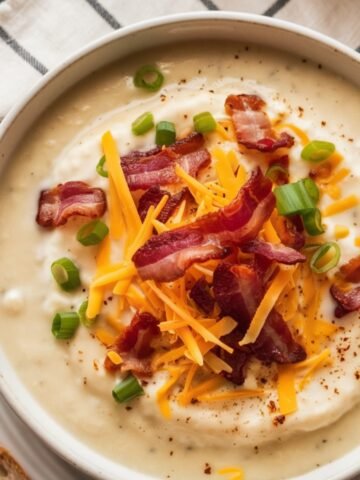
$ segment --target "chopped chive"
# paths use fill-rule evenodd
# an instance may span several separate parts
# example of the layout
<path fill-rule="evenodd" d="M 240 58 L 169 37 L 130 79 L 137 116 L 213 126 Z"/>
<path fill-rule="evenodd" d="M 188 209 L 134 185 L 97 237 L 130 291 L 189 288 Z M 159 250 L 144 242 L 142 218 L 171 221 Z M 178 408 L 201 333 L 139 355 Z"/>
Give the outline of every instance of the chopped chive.
<path fill-rule="evenodd" d="M 309 193 L 310 184 L 304 181 L 311 179 L 305 179 L 294 183 L 282 185 L 274 189 L 274 193 L 276 198 L 276 204 L 279 214 L 285 216 L 289 215 L 302 214 L 312 210 L 317 206 L 314 200 L 314 192 Z"/>
<path fill-rule="evenodd" d="M 320 194 L 319 189 L 315 182 L 310 178 L 306 178 L 302 180 L 302 182 L 306 190 L 314 202 L 317 203 L 320 197 Z"/>
<path fill-rule="evenodd" d="M 75 289 L 80 286 L 80 279 L 79 270 L 73 262 L 67 257 L 63 257 L 55 261 L 51 265 L 51 272 L 55 280 L 60 287 L 65 291 L 70 291 Z"/>
<path fill-rule="evenodd" d="M 126 377 L 126 378 L 116 385 L 112 391 L 113 398 L 118 402 L 121 403 L 127 402 L 135 398 L 144 394 L 144 391 L 142 387 L 136 377 L 131 374 Z"/>
<path fill-rule="evenodd" d="M 335 150 L 335 146 L 333 143 L 325 141 L 314 140 L 307 144 L 303 149 L 301 153 L 301 158 L 312 163 L 318 163 L 322 161 L 327 159 Z"/>
<path fill-rule="evenodd" d="M 132 124 L 132 131 L 134 135 L 142 135 L 144 134 L 154 127 L 154 119 L 153 114 L 149 112 L 145 112 L 145 113 L 138 117 Z"/>
<path fill-rule="evenodd" d="M 86 301 L 83 301 L 79 308 L 78 313 L 81 324 L 82 324 L 86 327 L 89 327 L 96 321 L 97 317 L 92 318 L 88 318 L 86 314 L 88 306 L 88 300 L 84 300 Z"/>
<path fill-rule="evenodd" d="M 79 325 L 79 315 L 75 312 L 60 312 L 55 315 L 53 319 L 52 326 L 52 333 L 56 339 L 65 339 L 63 340 L 69 339 L 73 336 Z"/>
<path fill-rule="evenodd" d="M 201 112 L 193 117 L 194 127 L 195 131 L 199 133 L 205 133 L 213 131 L 216 129 L 217 124 L 214 118 L 210 112 Z"/>
<path fill-rule="evenodd" d="M 331 269 L 337 266 L 340 259 L 341 253 L 339 245 L 335 242 L 329 242 L 320 246 L 315 252 L 312 257 L 310 261 L 310 266 L 311 270 L 318 274 L 326 273 Z M 321 264 L 321 261 L 325 255 L 329 252 L 330 249 L 333 249 L 333 254 L 329 260 L 325 264 Z"/>
<path fill-rule="evenodd" d="M 176 132 L 174 123 L 167 121 L 160 121 L 156 126 L 156 143 L 159 147 L 164 145 L 166 146 L 170 145 L 175 142 L 176 138 Z"/>
<path fill-rule="evenodd" d="M 76 238 L 82 245 L 87 246 L 96 245 L 100 243 L 106 236 L 110 232 L 106 224 L 100 220 L 96 219 L 82 226 L 78 232 Z"/>
<path fill-rule="evenodd" d="M 314 236 L 324 233 L 324 227 L 322 224 L 322 219 L 320 209 L 316 208 L 312 210 L 303 214 L 303 217 L 302 215 L 304 226 L 306 231 L 309 235 Z"/>
<path fill-rule="evenodd" d="M 99 175 L 103 177 L 108 177 L 108 172 L 104 169 L 104 165 L 106 161 L 106 159 L 105 155 L 101 157 L 96 167 L 96 170 Z"/>
<path fill-rule="evenodd" d="M 151 91 L 156 91 L 160 89 L 164 81 L 164 77 L 160 70 L 156 66 L 152 65 L 144 65 L 137 70 L 134 77 L 133 82 L 136 87 L 145 89 Z"/>

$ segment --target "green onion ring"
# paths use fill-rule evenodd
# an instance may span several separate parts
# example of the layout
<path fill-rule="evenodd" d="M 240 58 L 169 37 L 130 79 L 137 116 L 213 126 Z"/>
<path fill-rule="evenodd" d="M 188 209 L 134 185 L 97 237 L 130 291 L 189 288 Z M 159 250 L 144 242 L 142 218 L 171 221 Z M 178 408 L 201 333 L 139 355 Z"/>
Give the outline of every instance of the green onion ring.
<path fill-rule="evenodd" d="M 193 117 L 194 127 L 195 131 L 199 133 L 206 133 L 211 132 L 215 130 L 217 125 L 216 121 L 213 116 L 210 112 L 201 112 Z"/>
<path fill-rule="evenodd" d="M 54 261 L 51 265 L 51 272 L 54 278 L 57 283 L 63 290 L 68 292 L 73 290 L 80 286 L 80 279 L 79 270 L 75 264 L 68 257 L 64 257 Z"/>
<path fill-rule="evenodd" d="M 99 175 L 103 177 L 108 177 L 108 172 L 104 169 L 104 165 L 106 161 L 106 159 L 105 155 L 101 157 L 96 167 L 96 170 Z"/>
<path fill-rule="evenodd" d="M 75 312 L 60 312 L 55 315 L 52 322 L 52 333 L 56 339 L 66 340 L 72 338 L 76 331 L 79 325 L 79 315 Z"/>
<path fill-rule="evenodd" d="M 87 246 L 96 245 L 100 243 L 106 236 L 110 232 L 106 224 L 100 220 L 96 219 L 82 226 L 79 230 L 76 237 L 77 239 L 82 245 Z"/>
<path fill-rule="evenodd" d="M 137 70 L 134 77 L 133 82 L 136 87 L 145 89 L 151 91 L 156 91 L 160 89 L 162 85 L 164 80 L 164 76 L 156 66 L 152 65 L 144 65 Z"/>
<path fill-rule="evenodd" d="M 339 245 L 335 242 L 328 242 L 319 247 L 315 252 L 310 260 L 310 267 L 312 271 L 318 274 L 326 273 L 331 269 L 337 266 L 340 259 L 341 253 Z M 334 254 L 330 260 L 326 264 L 321 267 L 317 267 L 317 263 L 332 247 L 334 250 Z"/>
<path fill-rule="evenodd" d="M 139 396 L 144 395 L 144 391 L 142 387 L 137 379 L 134 375 L 130 374 L 126 378 L 116 385 L 112 391 L 113 398 L 119 403 L 127 402 Z"/>

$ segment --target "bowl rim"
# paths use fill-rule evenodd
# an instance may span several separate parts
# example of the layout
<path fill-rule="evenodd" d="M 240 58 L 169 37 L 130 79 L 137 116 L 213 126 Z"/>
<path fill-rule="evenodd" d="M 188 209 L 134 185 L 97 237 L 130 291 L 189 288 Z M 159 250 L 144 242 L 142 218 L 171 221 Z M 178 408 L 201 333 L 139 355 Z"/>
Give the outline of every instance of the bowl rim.
<path fill-rule="evenodd" d="M 309 39 L 326 46 L 360 64 L 360 53 L 337 40 L 304 26 L 283 20 L 256 14 L 244 13 L 233 11 L 200 11 L 195 12 L 167 15 L 146 20 L 127 26 L 103 36 L 87 44 L 68 57 L 57 66 L 44 75 L 8 112 L 0 124 L 0 145 L 7 133 L 29 103 L 61 73 L 91 53 L 122 38 L 144 31 L 157 28 L 166 25 L 170 26 L 185 22 L 187 23 L 212 20 L 241 22 L 270 27 L 288 32 Z M 35 421 L 28 411 L 17 403 L 16 396 L 9 391 L 0 366 L 0 393 L 10 407 L 20 419 L 54 451 L 62 458 L 82 471 L 97 478 L 111 478 L 101 471 L 101 467 L 80 461 L 75 452 L 52 437 L 43 429 L 39 428 L 39 424 Z M 331 480 L 345 480 L 360 472 L 360 462 L 357 466 L 352 464 L 343 476 L 331 476 Z M 119 464 L 120 469 L 124 468 L 138 480 L 151 480 L 153 477 L 132 470 Z M 297 477 L 293 477 L 292 480 L 311 480 L 308 476 L 316 470 Z M 334 461 L 336 462 L 351 454 L 352 451 Z M 115 464 L 115 461 L 102 456 L 106 460 Z M 56 424 L 61 428 L 61 424 Z"/>

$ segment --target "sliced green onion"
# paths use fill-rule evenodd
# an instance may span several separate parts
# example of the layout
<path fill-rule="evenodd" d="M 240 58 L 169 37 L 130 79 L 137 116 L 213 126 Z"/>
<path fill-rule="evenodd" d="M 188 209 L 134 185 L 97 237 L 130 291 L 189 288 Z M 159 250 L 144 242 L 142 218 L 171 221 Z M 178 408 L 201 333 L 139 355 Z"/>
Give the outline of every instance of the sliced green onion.
<path fill-rule="evenodd" d="M 107 225 L 100 220 L 96 219 L 82 226 L 78 232 L 76 238 L 81 244 L 85 246 L 96 245 L 99 243 L 105 238 L 109 231 Z"/>
<path fill-rule="evenodd" d="M 96 170 L 99 175 L 103 177 L 108 177 L 108 172 L 104 169 L 104 165 L 106 161 L 106 159 L 105 155 L 101 157 L 96 167 Z"/>
<path fill-rule="evenodd" d="M 127 402 L 135 398 L 144 394 L 144 391 L 142 387 L 136 377 L 131 374 L 122 381 L 116 385 L 112 391 L 113 398 L 118 402 L 121 403 Z"/>
<path fill-rule="evenodd" d="M 327 159 L 335 150 L 335 146 L 333 143 L 324 141 L 314 140 L 307 144 L 303 149 L 301 153 L 301 158 L 312 163 L 318 163 L 322 161 Z"/>
<path fill-rule="evenodd" d="M 65 339 L 63 340 L 69 339 L 73 336 L 79 325 L 79 315 L 75 312 L 62 312 L 56 314 L 53 319 L 52 326 L 52 333 L 56 339 Z"/>
<path fill-rule="evenodd" d="M 144 65 L 137 70 L 134 77 L 134 84 L 136 87 L 145 89 L 151 91 L 156 91 L 160 89 L 162 85 L 164 80 L 164 76 L 156 66 L 152 65 Z"/>
<path fill-rule="evenodd" d="M 305 179 L 294 183 L 282 185 L 274 189 L 274 193 L 276 198 L 276 204 L 279 214 L 285 216 L 289 215 L 302 214 L 312 210 L 316 207 L 313 197 L 314 193 L 310 195 L 308 190 L 309 186 L 308 182 L 304 182 L 310 179 Z"/>
<path fill-rule="evenodd" d="M 324 233 L 324 228 L 322 224 L 322 219 L 320 210 L 316 207 L 315 209 L 303 214 L 303 216 L 302 216 L 305 229 L 308 234 L 312 236 L 318 235 Z"/>
<path fill-rule="evenodd" d="M 328 272 L 331 269 L 335 267 L 338 263 L 340 259 L 341 252 L 339 246 L 336 242 L 329 242 L 324 244 L 319 248 L 315 252 L 312 257 L 310 261 L 310 268 L 316 273 L 320 274 Z M 327 253 L 331 249 L 333 249 L 333 254 L 328 262 L 323 265 L 318 265 L 321 260 Z"/>
<path fill-rule="evenodd" d="M 159 146 L 167 145 L 166 146 L 170 145 L 175 142 L 176 138 L 176 132 L 174 123 L 166 121 L 160 121 L 156 126 L 156 144 Z"/>
<path fill-rule="evenodd" d="M 310 178 L 306 178 L 302 180 L 302 182 L 306 190 L 314 202 L 317 203 L 320 197 L 320 194 L 319 189 L 315 182 Z"/>
<path fill-rule="evenodd" d="M 53 262 L 51 266 L 51 272 L 55 280 L 60 287 L 65 291 L 70 291 L 75 289 L 80 286 L 80 279 L 79 270 L 73 262 L 69 258 L 63 257 Z"/>
<path fill-rule="evenodd" d="M 267 170 L 265 174 L 265 176 L 269 178 L 274 182 L 276 181 L 279 175 L 283 175 L 287 177 L 288 177 L 289 173 L 288 170 L 281 165 L 277 164 L 272 164 Z"/>
<path fill-rule="evenodd" d="M 201 112 L 193 117 L 194 126 L 195 130 L 199 133 L 205 133 L 213 131 L 216 129 L 217 124 L 214 118 L 210 112 Z"/>
<path fill-rule="evenodd" d="M 81 324 L 82 324 L 86 327 L 89 327 L 96 321 L 97 317 L 97 316 L 93 318 L 88 318 L 86 314 L 86 313 L 88 306 L 88 300 L 85 300 L 80 306 L 78 312 L 79 317 Z"/>
<path fill-rule="evenodd" d="M 145 113 L 138 117 L 132 124 L 132 131 L 134 135 L 142 135 L 144 134 L 154 127 L 154 119 L 153 114 L 149 112 L 145 112 Z"/>

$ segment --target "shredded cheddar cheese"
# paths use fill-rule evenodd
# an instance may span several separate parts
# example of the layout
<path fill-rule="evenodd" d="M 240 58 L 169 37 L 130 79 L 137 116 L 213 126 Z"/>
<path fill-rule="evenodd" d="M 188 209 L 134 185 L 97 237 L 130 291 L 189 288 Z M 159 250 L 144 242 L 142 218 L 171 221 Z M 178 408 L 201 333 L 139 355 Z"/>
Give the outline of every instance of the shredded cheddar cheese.
<path fill-rule="evenodd" d="M 277 387 L 279 402 L 279 408 L 281 414 L 286 415 L 293 413 L 297 410 L 297 404 L 295 384 L 295 376 L 296 372 L 292 366 L 279 366 L 278 371 L 278 378 Z"/>
<path fill-rule="evenodd" d="M 291 277 L 293 272 L 293 268 L 289 268 L 287 269 L 280 269 L 264 296 L 259 306 L 243 339 L 239 343 L 240 346 L 255 342 L 269 314 L 275 305 L 281 293 L 287 284 Z"/>
<path fill-rule="evenodd" d="M 355 195 L 350 195 L 347 197 L 334 202 L 323 209 L 323 213 L 322 211 L 324 217 L 335 215 L 345 211 L 349 209 L 353 208 L 359 204 L 359 200 L 357 196 Z"/>

